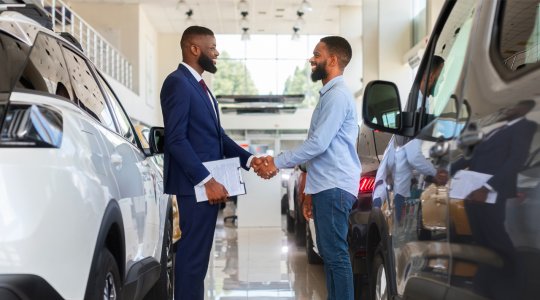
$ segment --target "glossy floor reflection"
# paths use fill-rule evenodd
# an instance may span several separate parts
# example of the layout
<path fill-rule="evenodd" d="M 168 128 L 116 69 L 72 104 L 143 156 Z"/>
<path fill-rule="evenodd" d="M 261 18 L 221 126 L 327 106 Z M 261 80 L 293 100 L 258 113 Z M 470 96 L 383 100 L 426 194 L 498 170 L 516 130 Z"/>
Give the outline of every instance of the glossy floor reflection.
<path fill-rule="evenodd" d="M 312 299 L 319 300 L 326 299 L 326 291 L 323 265 L 308 265 L 304 247 L 296 247 L 292 236 L 289 237 L 283 228 L 239 228 L 223 224 L 223 218 L 219 216 L 208 273 L 205 281 L 206 293 L 205 299 L 212 300 L 216 299 L 229 300 L 252 299 Z"/>

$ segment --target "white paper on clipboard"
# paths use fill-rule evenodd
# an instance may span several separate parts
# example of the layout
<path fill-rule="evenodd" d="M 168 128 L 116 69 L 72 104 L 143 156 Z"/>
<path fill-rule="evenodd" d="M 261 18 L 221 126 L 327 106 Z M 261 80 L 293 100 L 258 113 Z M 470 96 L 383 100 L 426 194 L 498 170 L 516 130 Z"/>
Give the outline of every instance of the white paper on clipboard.
<path fill-rule="evenodd" d="M 203 164 L 211 174 L 213 178 L 227 189 L 229 196 L 233 196 L 246 194 L 245 185 L 241 174 L 239 157 L 234 158 L 231 158 L 213 161 L 205 162 Z M 207 201 L 208 199 L 206 194 L 206 190 L 204 186 L 195 186 L 195 195 L 198 202 Z"/>
<path fill-rule="evenodd" d="M 456 173 L 452 179 L 450 189 L 450 198 L 460 199 L 464 199 L 473 191 L 483 186 L 492 176 L 492 175 L 471 171 L 465 170 L 461 170 Z M 486 202 L 492 204 L 496 203 L 497 193 L 495 192 L 489 192 L 487 197 Z"/>

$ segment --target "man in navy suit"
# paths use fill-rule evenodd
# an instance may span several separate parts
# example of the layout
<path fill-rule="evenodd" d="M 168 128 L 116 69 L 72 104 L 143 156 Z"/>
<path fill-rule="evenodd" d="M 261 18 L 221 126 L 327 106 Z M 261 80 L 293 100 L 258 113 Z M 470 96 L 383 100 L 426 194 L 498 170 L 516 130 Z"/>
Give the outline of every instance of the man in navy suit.
<path fill-rule="evenodd" d="M 518 299 L 519 269 L 513 244 L 505 228 L 505 218 L 506 200 L 516 196 L 517 177 L 519 171 L 523 168 L 529 153 L 530 146 L 537 127 L 536 123 L 528 120 L 524 117 L 535 107 L 535 100 L 524 100 L 503 112 L 503 118 L 498 121 L 506 121 L 504 125 L 493 130 L 484 137 L 483 141 L 474 148 L 472 155 L 469 159 L 462 158 L 452 164 L 452 173 L 462 169 L 469 168 L 467 170 L 493 175 L 483 186 L 472 192 L 466 198 L 465 207 L 473 239 L 475 243 L 497 253 L 503 260 L 504 264 L 503 268 L 481 265 L 476 274 L 474 281 L 474 285 L 476 292 L 491 299 Z M 490 192 L 497 192 L 496 204 L 485 203 Z"/>
<path fill-rule="evenodd" d="M 212 31 L 206 27 L 192 26 L 184 31 L 181 40 L 181 47 L 183 60 L 178 69 L 169 75 L 164 82 L 160 96 L 165 129 L 164 164 L 165 193 L 176 195 L 179 207 L 182 236 L 178 243 L 176 258 L 175 291 L 175 300 L 191 300 L 204 299 L 204 279 L 206 275 L 216 222 L 219 204 L 227 200 L 228 193 L 224 186 L 215 180 L 204 166 L 203 162 L 233 157 L 239 157 L 242 166 L 247 170 L 260 164 L 262 160 L 254 157 L 238 145 L 226 135 L 220 124 L 219 112 L 216 100 L 208 89 L 201 76 L 204 70 L 214 74 L 217 70 L 215 64 L 219 53 L 216 48 L 216 40 Z M 204 186 L 209 201 L 197 202 L 194 193 L 194 186 Z"/>

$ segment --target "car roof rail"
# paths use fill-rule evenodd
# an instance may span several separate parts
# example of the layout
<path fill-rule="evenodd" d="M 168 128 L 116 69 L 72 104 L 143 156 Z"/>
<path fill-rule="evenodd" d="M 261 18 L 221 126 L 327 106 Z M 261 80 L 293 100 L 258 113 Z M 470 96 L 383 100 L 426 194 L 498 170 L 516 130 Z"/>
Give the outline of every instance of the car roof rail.
<path fill-rule="evenodd" d="M 0 0 L 0 13 L 4 11 L 14 11 L 20 13 L 25 16 L 37 22 L 44 27 L 48 29 L 53 30 L 52 20 L 49 14 L 38 2 L 31 0 Z"/>
<path fill-rule="evenodd" d="M 84 51 L 80 43 L 71 33 L 67 32 L 60 32 L 59 35 L 63 38 L 69 42 L 78 49 L 82 52 L 84 53 Z"/>

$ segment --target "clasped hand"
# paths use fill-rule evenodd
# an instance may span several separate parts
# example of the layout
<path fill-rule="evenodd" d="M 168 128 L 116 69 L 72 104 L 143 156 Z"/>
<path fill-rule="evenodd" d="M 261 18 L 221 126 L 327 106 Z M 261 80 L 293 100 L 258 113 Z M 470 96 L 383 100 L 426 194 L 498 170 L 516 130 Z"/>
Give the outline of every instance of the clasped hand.
<path fill-rule="evenodd" d="M 251 167 L 253 168 L 257 175 L 264 179 L 269 179 L 273 177 L 277 174 L 278 170 L 275 165 L 274 160 L 272 156 L 268 156 L 264 157 L 254 157 L 251 162 Z"/>

